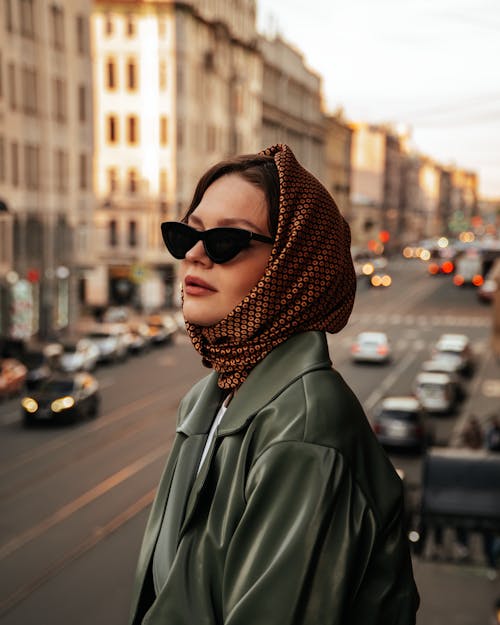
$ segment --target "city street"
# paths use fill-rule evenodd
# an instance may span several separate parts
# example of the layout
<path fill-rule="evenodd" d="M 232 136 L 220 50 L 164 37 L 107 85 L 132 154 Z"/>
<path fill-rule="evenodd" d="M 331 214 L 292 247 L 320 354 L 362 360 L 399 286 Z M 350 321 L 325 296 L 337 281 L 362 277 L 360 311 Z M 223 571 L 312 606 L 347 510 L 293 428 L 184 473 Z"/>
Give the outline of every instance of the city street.
<path fill-rule="evenodd" d="M 0 404 L 0 620 L 5 625 L 29 625 L 34 622 L 53 625 L 122 625 L 127 622 L 130 592 L 139 547 L 152 498 L 174 435 L 177 404 L 194 381 L 207 373 L 185 334 L 179 333 L 172 344 L 97 370 L 102 392 L 101 412 L 98 418 L 63 427 L 46 424 L 28 429 L 22 428 L 18 398 Z M 500 405 L 500 366 L 490 354 L 491 307 L 480 304 L 473 290 L 456 288 L 447 276 L 428 276 L 423 262 L 397 259 L 388 264 L 394 283 L 387 289 L 373 288 L 360 280 L 355 308 L 349 324 L 339 335 L 329 336 L 330 353 L 334 364 L 357 394 L 369 418 L 383 395 L 411 394 L 414 379 L 438 337 L 445 332 L 466 333 L 471 339 L 477 364 L 474 376 L 467 380 L 468 396 L 455 415 L 432 417 L 438 445 L 447 445 L 464 417 L 474 412 L 484 422 Z M 479 548 L 468 563 L 414 558 L 414 566 L 421 597 L 418 625 L 489 625 L 494 601 L 500 594 L 500 581 L 488 579 L 486 566 Z M 353 364 L 350 349 L 356 334 L 364 330 L 386 331 L 392 343 L 393 358 L 388 365 Z M 411 496 L 418 498 L 422 456 L 400 452 L 389 454 L 395 466 L 403 471 Z"/>

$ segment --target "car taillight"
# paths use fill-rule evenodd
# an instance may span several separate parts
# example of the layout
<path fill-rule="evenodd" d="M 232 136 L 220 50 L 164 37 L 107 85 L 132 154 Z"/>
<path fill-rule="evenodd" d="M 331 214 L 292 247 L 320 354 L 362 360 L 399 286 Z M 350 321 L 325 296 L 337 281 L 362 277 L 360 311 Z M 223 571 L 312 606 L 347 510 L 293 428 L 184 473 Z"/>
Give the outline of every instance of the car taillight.
<path fill-rule="evenodd" d="M 439 270 L 439 266 L 435 263 L 431 263 L 428 267 L 428 270 L 431 275 L 433 275 L 437 274 Z"/>
<path fill-rule="evenodd" d="M 479 274 L 478 274 L 473 277 L 472 282 L 474 286 L 480 286 L 482 285 L 484 281 L 483 277 Z"/>
<path fill-rule="evenodd" d="M 454 266 L 452 262 L 450 261 L 445 261 L 442 265 L 442 269 L 443 273 L 448 274 L 452 273 L 454 269 Z"/>
<path fill-rule="evenodd" d="M 462 286 L 464 283 L 464 277 L 459 274 L 456 274 L 453 279 L 453 283 L 457 286 Z"/>
<path fill-rule="evenodd" d="M 373 425 L 373 429 L 376 434 L 379 434 L 381 432 L 382 428 L 380 424 L 381 423 L 374 423 Z"/>
<path fill-rule="evenodd" d="M 360 351 L 359 345 L 357 344 L 353 344 L 351 348 L 351 351 L 352 353 L 356 353 Z"/>
<path fill-rule="evenodd" d="M 376 350 L 379 355 L 386 355 L 388 352 L 388 348 L 385 346 L 378 346 Z"/>

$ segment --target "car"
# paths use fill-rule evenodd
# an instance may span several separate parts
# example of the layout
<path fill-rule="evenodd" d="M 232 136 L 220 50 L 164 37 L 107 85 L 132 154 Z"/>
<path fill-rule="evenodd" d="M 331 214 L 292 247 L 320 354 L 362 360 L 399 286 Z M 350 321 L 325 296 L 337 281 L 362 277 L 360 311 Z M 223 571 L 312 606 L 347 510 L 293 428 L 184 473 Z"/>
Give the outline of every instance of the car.
<path fill-rule="evenodd" d="M 128 353 L 128 348 L 126 335 L 128 328 L 122 324 L 101 324 L 96 328 L 87 333 L 86 338 L 93 342 L 99 348 L 99 353 L 98 362 L 114 362 L 126 360 Z"/>
<path fill-rule="evenodd" d="M 146 350 L 147 350 L 151 347 L 150 332 L 148 325 L 144 323 L 138 323 L 136 324 L 130 324 L 126 337 L 127 346 L 130 353 L 137 354 Z"/>
<path fill-rule="evenodd" d="M 424 371 L 417 374 L 414 384 L 414 392 L 424 409 L 429 412 L 436 413 L 447 414 L 453 411 L 458 402 L 457 388 L 449 374 L 442 372 L 426 372 Z"/>
<path fill-rule="evenodd" d="M 4 358 L 0 360 L 0 399 L 13 396 L 21 391 L 25 383 L 27 368 L 18 360 L 14 358 Z"/>
<path fill-rule="evenodd" d="M 146 322 L 149 329 L 149 335 L 150 339 L 153 344 L 162 344 L 171 342 L 172 339 L 177 330 L 177 322 L 169 315 L 154 314 L 147 317 Z"/>
<path fill-rule="evenodd" d="M 73 341 L 69 341 L 62 343 L 62 353 L 60 357 L 59 366 L 61 370 L 66 372 L 87 371 L 93 371 L 96 367 L 99 359 L 100 353 L 99 349 L 95 342 L 87 338 L 83 338 Z"/>
<path fill-rule="evenodd" d="M 437 358 L 424 361 L 421 365 L 421 370 L 425 372 L 440 373 L 444 373 L 449 376 L 453 385 L 454 384 L 457 401 L 462 401 L 466 398 L 467 392 L 463 380 L 458 372 L 458 366 L 459 362 L 454 358 L 442 357 L 444 358 Z"/>
<path fill-rule="evenodd" d="M 21 402 L 22 417 L 25 425 L 31 425 L 38 421 L 51 420 L 57 420 L 63 422 L 74 421 L 78 418 L 86 417 L 95 418 L 98 414 L 100 402 L 99 385 L 97 379 L 88 372 L 79 372 L 74 374 L 66 374 L 56 373 L 39 385 L 37 389 L 24 397 Z"/>
<path fill-rule="evenodd" d="M 427 415 L 418 399 L 414 396 L 391 396 L 383 399 L 375 411 L 372 421 L 372 427 L 380 443 L 385 446 L 401 448 L 411 448 L 416 450 L 423 451 L 434 441 L 434 430 L 428 421 Z"/>
<path fill-rule="evenodd" d="M 392 285 L 392 278 L 388 273 L 384 272 L 377 271 L 371 275 L 370 279 L 370 283 L 372 287 L 377 287 L 386 288 Z"/>
<path fill-rule="evenodd" d="M 129 310 L 125 307 L 121 306 L 111 306 L 105 310 L 102 315 L 102 323 L 123 323 L 128 322 L 130 318 L 130 314 Z"/>
<path fill-rule="evenodd" d="M 388 336 L 382 332 L 376 332 L 366 331 L 358 334 L 351 348 L 351 355 L 354 362 L 364 362 L 385 363 L 389 361 L 391 357 L 391 348 Z"/>
<path fill-rule="evenodd" d="M 469 338 L 463 334 L 442 334 L 434 346 L 432 354 L 432 359 L 440 359 L 444 358 L 455 359 L 458 371 L 466 375 L 471 375 L 474 370 L 474 356 Z"/>
<path fill-rule="evenodd" d="M 488 304 L 492 303 L 496 292 L 498 288 L 497 283 L 488 273 L 482 284 L 478 286 L 476 293 L 479 300 L 484 303 Z"/>

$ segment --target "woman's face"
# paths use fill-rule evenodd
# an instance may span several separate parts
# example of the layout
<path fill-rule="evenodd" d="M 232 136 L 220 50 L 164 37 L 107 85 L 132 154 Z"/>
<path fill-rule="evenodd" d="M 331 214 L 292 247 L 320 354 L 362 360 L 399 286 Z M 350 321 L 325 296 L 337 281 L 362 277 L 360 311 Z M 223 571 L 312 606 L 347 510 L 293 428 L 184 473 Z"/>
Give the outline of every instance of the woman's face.
<path fill-rule="evenodd" d="M 207 257 L 202 241 L 198 241 L 180 263 L 180 273 L 183 291 L 183 313 L 186 321 L 203 326 L 213 325 L 226 317 L 242 300 L 258 282 L 263 275 L 270 255 L 272 244 L 253 241 L 233 259 L 223 264 L 216 264 Z M 188 218 L 188 225 L 202 231 L 217 227 L 233 227 L 245 229 L 269 237 L 267 200 L 263 191 L 236 174 L 228 174 L 216 180 L 205 192 L 200 203 Z"/>

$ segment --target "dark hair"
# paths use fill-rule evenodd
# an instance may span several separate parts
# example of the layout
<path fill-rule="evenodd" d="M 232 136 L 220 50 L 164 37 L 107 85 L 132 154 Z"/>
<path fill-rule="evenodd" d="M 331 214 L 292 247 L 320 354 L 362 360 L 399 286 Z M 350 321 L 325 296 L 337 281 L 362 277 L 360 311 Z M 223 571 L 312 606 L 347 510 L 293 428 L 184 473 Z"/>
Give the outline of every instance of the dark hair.
<path fill-rule="evenodd" d="M 280 191 L 278 170 L 273 158 L 265 155 L 252 154 L 239 156 L 218 163 L 211 167 L 200 179 L 195 189 L 191 203 L 182 220 L 186 221 L 191 213 L 196 209 L 209 186 L 224 175 L 236 174 L 262 190 L 266 197 L 268 208 L 268 224 L 271 236 L 275 237 L 277 232 L 279 209 L 279 201 Z"/>

